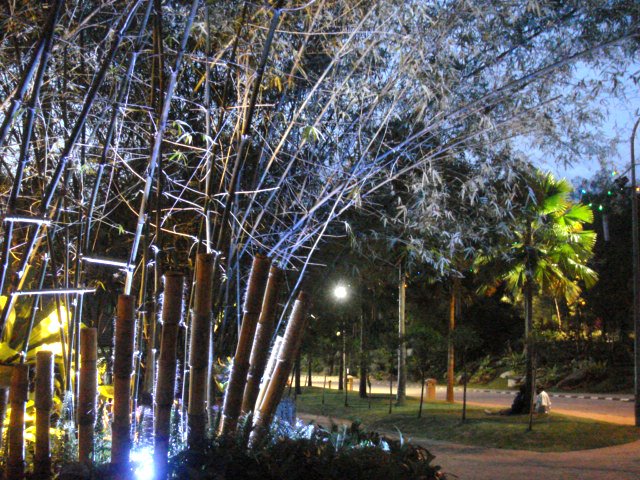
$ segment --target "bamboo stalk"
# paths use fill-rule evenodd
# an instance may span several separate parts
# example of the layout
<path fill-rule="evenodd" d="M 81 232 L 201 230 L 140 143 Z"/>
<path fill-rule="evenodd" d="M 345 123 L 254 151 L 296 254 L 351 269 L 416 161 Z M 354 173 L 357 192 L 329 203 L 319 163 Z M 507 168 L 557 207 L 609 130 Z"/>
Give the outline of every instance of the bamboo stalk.
<path fill-rule="evenodd" d="M 156 168 L 159 160 L 163 139 L 167 124 L 171 103 L 177 84 L 178 75 L 179 75 L 189 36 L 200 2 L 200 0 L 193 0 L 189 16 L 186 22 L 181 43 L 176 56 L 175 63 L 170 75 L 162 109 L 158 123 L 157 130 L 154 137 L 153 146 L 146 172 L 145 184 L 138 213 L 138 219 L 129 260 L 130 267 L 127 271 L 125 283 L 125 293 L 130 293 L 133 274 L 131 266 L 135 264 L 140 239 L 147 214 L 147 205 L 150 195 Z"/>
<path fill-rule="evenodd" d="M 129 463 L 130 441 L 130 387 L 133 359 L 135 309 L 134 305 L 135 297 L 130 295 L 121 294 L 118 299 L 115 335 L 115 346 L 113 374 L 114 378 L 114 390 L 111 461 L 119 469 L 125 468 Z"/>
<path fill-rule="evenodd" d="M 191 326 L 191 337 L 189 363 L 190 368 L 187 441 L 191 448 L 200 448 L 205 437 L 206 415 L 205 405 L 209 349 L 209 338 L 211 322 L 213 271 L 214 258 L 212 254 L 198 254 L 196 258 L 196 280 L 194 296 L 194 305 Z"/>
<path fill-rule="evenodd" d="M 15 176 L 11 179 L 11 172 L 8 172 L 13 184 L 8 202 L 5 210 L 12 214 L 14 213 L 23 178 L 24 171 L 28 160 L 28 154 L 41 88 L 53 42 L 54 32 L 64 0 L 57 0 L 48 20 L 47 25 L 39 45 L 34 54 L 30 68 L 26 70 L 22 85 L 19 91 L 19 96 L 23 95 L 31 75 L 31 71 L 41 54 L 36 76 L 34 80 L 31 96 L 26 109 L 27 113 L 23 125 L 20 153 L 16 168 Z M 1 263 L 3 267 L 3 272 L 0 276 L 0 292 L 3 292 L 4 284 L 8 270 L 10 253 L 10 248 L 12 244 L 13 228 L 13 221 L 6 226 Z M 5 119 L 0 130 L 0 149 L 13 116 L 14 112 L 10 111 L 5 113 Z M 22 102 L 15 99 L 12 103 L 11 110 Z"/>
<path fill-rule="evenodd" d="M 282 347 L 283 337 L 281 336 L 277 336 L 271 351 L 268 362 L 267 362 L 258 393 L 254 406 L 254 410 L 258 410 L 261 405 L 268 386 L 271 379 Z"/>
<path fill-rule="evenodd" d="M 53 406 L 53 389 L 54 357 L 52 352 L 42 350 L 37 352 L 36 357 L 35 394 L 36 422 L 36 437 L 34 461 L 34 474 L 39 478 L 51 478 L 51 464 L 50 437 L 49 433 L 50 425 L 51 410 Z"/>
<path fill-rule="evenodd" d="M 275 324 L 276 309 L 278 297 L 282 285 L 283 275 L 283 270 L 273 265 L 270 270 L 260 316 L 255 335 L 250 357 L 250 364 L 242 404 L 242 413 L 245 414 L 253 411 L 260 388 L 260 383 L 265 370 L 269 352 L 269 345 L 272 337 Z"/>
<path fill-rule="evenodd" d="M 301 343 L 309 302 L 306 292 L 301 292 L 294 305 L 285 333 L 282 346 L 272 379 L 269 383 L 261 405 L 256 411 L 253 424 L 254 428 L 250 435 L 249 446 L 252 447 L 258 444 L 269 428 L 276 409 L 281 399 L 284 388 L 294 360 Z"/>
<path fill-rule="evenodd" d="M 92 464 L 94 440 L 94 432 L 96 417 L 97 377 L 97 328 L 83 328 L 80 333 L 80 348 L 81 356 L 79 386 L 79 392 L 77 416 L 78 420 L 78 439 L 79 461 L 88 465 Z"/>
<path fill-rule="evenodd" d="M 248 283 L 244 305 L 244 313 L 236 350 L 231 371 L 224 402 L 220 434 L 233 434 L 237 428 L 237 424 L 241 411 L 243 397 L 249 366 L 249 357 L 258 319 L 260 315 L 269 272 L 270 259 L 261 255 L 255 255 Z"/>
<path fill-rule="evenodd" d="M 11 411 L 8 435 L 8 455 L 5 473 L 5 480 L 15 480 L 24 478 L 25 459 L 24 438 L 24 425 L 26 404 L 28 397 L 28 388 L 29 366 L 24 364 L 14 366 L 11 382 L 10 397 L 10 403 Z"/>
<path fill-rule="evenodd" d="M 165 280 L 160 353 L 158 363 L 155 405 L 154 449 L 155 474 L 157 479 L 161 480 L 166 477 L 167 459 L 170 435 L 170 419 L 172 406 L 174 401 L 177 354 L 177 340 L 183 305 L 183 293 L 184 279 L 183 275 L 175 272 L 167 272 L 164 276 Z"/>
<path fill-rule="evenodd" d="M 136 0 L 132 7 L 124 19 L 119 29 L 113 36 L 110 48 L 103 58 L 100 68 L 96 74 L 86 96 L 81 112 L 61 153 L 57 164 L 39 207 L 39 213 L 41 217 L 45 217 L 51 206 L 56 191 L 64 174 L 68 171 L 67 165 L 76 144 L 84 127 L 99 90 L 115 57 L 125 33 L 129 26 L 142 0 Z M 11 291 L 15 291 L 28 266 L 39 239 L 42 228 L 48 228 L 41 224 L 36 224 L 32 230 L 21 257 L 18 273 L 12 280 L 10 287 Z M 0 338 L 3 333 L 12 307 L 11 302 L 7 302 L 0 317 Z"/>
<path fill-rule="evenodd" d="M 0 386 L 0 451 L 3 451 L 3 433 L 4 421 L 6 416 L 9 396 L 9 388 L 6 386 Z"/>

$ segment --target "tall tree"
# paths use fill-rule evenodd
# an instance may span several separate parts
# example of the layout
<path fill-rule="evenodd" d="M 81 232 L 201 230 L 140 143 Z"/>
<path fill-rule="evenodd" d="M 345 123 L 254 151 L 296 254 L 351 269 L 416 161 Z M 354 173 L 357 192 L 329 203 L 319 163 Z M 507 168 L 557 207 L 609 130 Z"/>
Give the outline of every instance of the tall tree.
<path fill-rule="evenodd" d="M 505 243 L 505 247 L 479 260 L 482 265 L 492 264 L 498 270 L 497 281 L 505 283 L 514 297 L 523 301 L 525 317 L 526 391 L 526 405 L 530 405 L 530 399 L 534 392 L 533 377 L 533 329 L 533 297 L 540 293 L 554 296 L 561 295 L 569 301 L 574 300 L 581 294 L 581 284 L 589 288 L 597 282 L 597 273 L 586 264 L 592 255 L 596 239 L 595 232 L 584 229 L 584 224 L 593 222 L 593 214 L 589 207 L 570 201 L 571 185 L 564 179 L 558 180 L 550 173 L 536 171 L 523 186 L 520 207 L 516 213 L 513 225 L 514 241 Z"/>

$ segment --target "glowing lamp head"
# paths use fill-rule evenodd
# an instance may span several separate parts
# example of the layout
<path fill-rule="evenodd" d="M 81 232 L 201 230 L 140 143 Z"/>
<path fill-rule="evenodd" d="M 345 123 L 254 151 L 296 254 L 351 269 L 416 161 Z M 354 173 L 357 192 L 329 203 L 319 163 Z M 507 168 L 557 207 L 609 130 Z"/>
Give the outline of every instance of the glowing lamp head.
<path fill-rule="evenodd" d="M 333 293 L 335 298 L 339 300 L 343 300 L 347 297 L 348 293 L 347 288 L 343 285 L 337 285 L 334 289 Z"/>

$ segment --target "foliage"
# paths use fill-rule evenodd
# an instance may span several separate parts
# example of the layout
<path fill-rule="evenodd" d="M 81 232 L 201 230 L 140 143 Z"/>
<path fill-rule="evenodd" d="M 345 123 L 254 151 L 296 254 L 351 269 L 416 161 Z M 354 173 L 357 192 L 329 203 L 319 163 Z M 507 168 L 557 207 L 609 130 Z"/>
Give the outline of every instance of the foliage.
<path fill-rule="evenodd" d="M 300 479 L 329 479 L 333 478 L 378 479 L 412 478 L 431 479 L 440 478 L 438 467 L 430 465 L 434 457 L 426 449 L 395 440 L 386 439 L 375 433 L 363 431 L 355 422 L 350 428 L 334 429 L 330 431 L 317 427 L 301 427 L 296 436 L 273 438 L 260 448 L 249 452 L 235 440 L 227 438 L 216 439 L 198 451 L 192 450 L 182 452 L 172 459 L 170 478 L 191 478 L 196 479 L 213 478 L 279 479 L 283 478 Z"/>

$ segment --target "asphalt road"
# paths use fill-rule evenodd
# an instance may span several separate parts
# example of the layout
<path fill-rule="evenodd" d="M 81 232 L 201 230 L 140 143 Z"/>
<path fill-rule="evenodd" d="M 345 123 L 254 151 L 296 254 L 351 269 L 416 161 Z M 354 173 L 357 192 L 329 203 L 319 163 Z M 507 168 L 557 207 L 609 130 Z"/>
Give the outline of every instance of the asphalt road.
<path fill-rule="evenodd" d="M 580 417 L 595 419 L 612 423 L 634 425 L 634 405 L 632 401 L 613 400 L 614 398 L 627 400 L 633 398 L 628 396 L 607 395 L 599 394 L 571 394 L 586 397 L 607 397 L 611 399 L 585 398 L 570 398 L 560 397 L 551 392 L 551 408 L 553 412 Z M 508 408 L 513 400 L 514 393 L 507 394 L 502 393 L 468 390 L 467 395 L 467 401 L 471 404 L 485 406 Z M 445 400 L 445 387 L 438 387 L 435 399 Z M 462 389 L 456 389 L 455 393 L 456 401 L 462 401 Z M 408 394 L 413 395 L 413 392 Z"/>
<path fill-rule="evenodd" d="M 587 393 L 575 394 L 564 393 L 559 395 L 581 396 L 586 398 L 573 398 L 559 397 L 557 393 L 551 392 L 552 411 L 563 414 L 620 424 L 634 425 L 634 410 L 633 397 L 628 395 L 604 394 L 591 394 Z M 467 400 L 469 404 L 494 408 L 509 408 L 516 392 L 498 391 L 488 391 L 469 389 L 467 393 Z M 389 393 L 389 384 L 382 382 L 372 382 L 372 393 Z M 420 394 L 419 384 L 409 383 L 407 387 L 407 395 L 419 398 Z M 438 386 L 436 390 L 436 400 L 445 400 L 446 390 L 444 386 Z M 455 402 L 462 402 L 462 388 L 455 388 Z M 323 379 L 314 377 L 314 386 L 322 386 Z M 331 377 L 331 388 L 337 388 L 337 377 Z M 585 397 L 604 397 L 610 399 L 589 398 Z M 355 383 L 354 392 L 359 387 Z M 394 382 L 393 388 L 394 394 L 396 385 Z"/>

